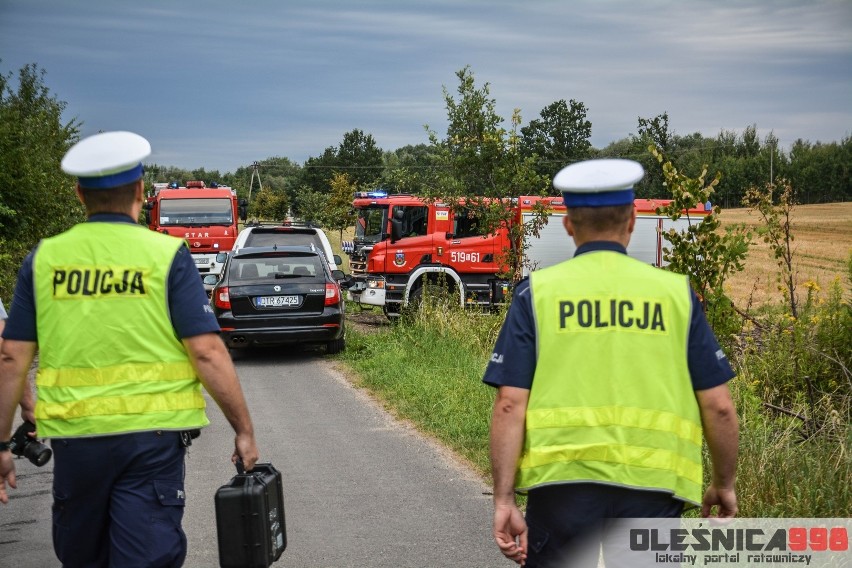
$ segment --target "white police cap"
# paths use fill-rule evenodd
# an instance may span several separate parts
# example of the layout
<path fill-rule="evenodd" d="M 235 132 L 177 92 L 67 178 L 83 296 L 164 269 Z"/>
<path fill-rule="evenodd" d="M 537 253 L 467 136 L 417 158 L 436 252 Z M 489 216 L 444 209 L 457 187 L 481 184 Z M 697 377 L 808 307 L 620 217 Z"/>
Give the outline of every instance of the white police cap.
<path fill-rule="evenodd" d="M 633 185 L 644 177 L 644 170 L 638 162 L 624 159 L 596 159 L 584 161 L 569 165 L 558 172 L 553 181 L 554 188 L 562 192 L 565 207 L 597 207 L 630 204 L 634 199 Z"/>
<path fill-rule="evenodd" d="M 77 176 L 81 187 L 91 189 L 102 189 L 116 187 L 141 179 L 143 172 L 141 161 L 151 154 L 151 146 L 146 139 L 135 133 L 122 131 L 100 133 L 83 139 L 70 148 L 62 160 L 61 167 L 66 173 Z"/>

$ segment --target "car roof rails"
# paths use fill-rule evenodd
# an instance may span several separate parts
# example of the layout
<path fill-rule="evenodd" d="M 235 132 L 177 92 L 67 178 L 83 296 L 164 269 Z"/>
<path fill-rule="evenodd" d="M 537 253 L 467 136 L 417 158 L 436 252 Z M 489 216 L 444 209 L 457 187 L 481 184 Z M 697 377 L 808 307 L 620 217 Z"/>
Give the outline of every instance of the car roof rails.
<path fill-rule="evenodd" d="M 258 220 L 253 220 L 246 223 L 244 227 L 270 227 L 268 228 L 277 227 L 312 228 L 321 229 L 319 225 L 309 221 L 308 222 L 300 221 L 292 221 L 288 220 L 280 221 Z"/>
<path fill-rule="evenodd" d="M 296 227 L 313 228 L 319 228 L 319 226 L 310 221 L 304 222 L 306 221 L 298 221 L 286 220 L 282 222 L 279 225 Z"/>
<path fill-rule="evenodd" d="M 230 256 L 233 258 L 249 258 L 261 256 L 274 252 L 282 252 L 307 253 L 307 252 L 318 255 L 322 254 L 312 242 L 308 244 L 294 245 L 281 245 L 275 244 L 268 246 L 243 247 Z"/>

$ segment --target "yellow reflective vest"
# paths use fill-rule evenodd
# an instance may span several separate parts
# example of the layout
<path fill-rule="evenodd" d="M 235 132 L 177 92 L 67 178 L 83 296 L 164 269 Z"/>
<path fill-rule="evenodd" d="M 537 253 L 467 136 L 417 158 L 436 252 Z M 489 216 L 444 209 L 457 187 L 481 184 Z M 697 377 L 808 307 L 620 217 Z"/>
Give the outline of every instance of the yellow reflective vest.
<path fill-rule="evenodd" d="M 39 353 L 37 378 L 38 398 L 35 412 L 40 436 L 52 438 L 93 436 L 153 430 L 184 430 L 208 425 L 201 387 L 181 341 L 176 337 L 169 317 L 167 291 L 168 269 L 182 241 L 130 223 L 87 222 L 41 242 L 34 256 L 34 276 Z"/>
<path fill-rule="evenodd" d="M 657 269 L 615 251 L 594 251 L 532 274 L 530 284 L 537 331 L 537 362 L 527 410 L 525 442 L 515 484 L 521 490 L 554 483 L 591 482 L 670 492 L 680 499 L 697 504 L 701 501 L 702 475 L 702 431 L 699 411 L 687 365 L 687 343 L 692 303 L 687 277 Z"/>

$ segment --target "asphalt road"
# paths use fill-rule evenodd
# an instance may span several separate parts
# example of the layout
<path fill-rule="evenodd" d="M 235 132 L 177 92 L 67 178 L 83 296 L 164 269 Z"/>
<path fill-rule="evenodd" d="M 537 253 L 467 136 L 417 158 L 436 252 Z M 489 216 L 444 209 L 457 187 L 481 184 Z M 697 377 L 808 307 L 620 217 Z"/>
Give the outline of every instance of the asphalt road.
<path fill-rule="evenodd" d="M 236 362 L 255 423 L 262 462 L 271 462 L 283 474 L 288 546 L 275 566 L 306 567 L 369 567 L 512 566 L 499 553 L 490 536 L 491 506 L 486 486 L 438 446 L 388 415 L 364 394 L 353 388 L 337 370 L 317 353 L 280 354 L 267 351 L 243 355 Z M 190 545 L 185 567 L 202 568 L 219 566 L 213 498 L 215 491 L 235 473 L 228 459 L 232 450 L 232 432 L 213 402 L 208 413 L 212 422 L 190 449 L 187 461 L 185 529 Z M 59 565 L 52 552 L 50 518 L 52 467 L 39 468 L 18 460 L 19 489 L 13 491 L 11 504 L 0 508 L 0 567 L 43 568 Z"/>

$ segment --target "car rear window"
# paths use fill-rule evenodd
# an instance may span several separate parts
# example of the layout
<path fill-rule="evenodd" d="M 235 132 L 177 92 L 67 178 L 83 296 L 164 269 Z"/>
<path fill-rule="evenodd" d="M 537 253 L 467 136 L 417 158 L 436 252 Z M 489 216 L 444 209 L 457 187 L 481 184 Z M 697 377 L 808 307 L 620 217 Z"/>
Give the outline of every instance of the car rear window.
<path fill-rule="evenodd" d="M 230 280 L 239 281 L 304 277 L 318 277 L 325 278 L 319 257 L 315 255 L 297 255 L 299 256 L 275 257 L 258 257 L 234 258 L 230 265 L 229 272 Z"/>
<path fill-rule="evenodd" d="M 298 245 L 306 245 L 313 244 L 321 249 L 322 244 L 318 236 L 314 233 L 282 231 L 265 231 L 255 229 L 246 237 L 245 247 L 263 247 L 277 245 L 281 246 Z"/>

